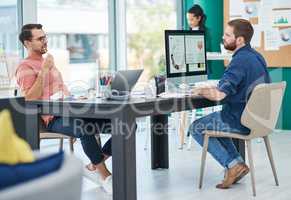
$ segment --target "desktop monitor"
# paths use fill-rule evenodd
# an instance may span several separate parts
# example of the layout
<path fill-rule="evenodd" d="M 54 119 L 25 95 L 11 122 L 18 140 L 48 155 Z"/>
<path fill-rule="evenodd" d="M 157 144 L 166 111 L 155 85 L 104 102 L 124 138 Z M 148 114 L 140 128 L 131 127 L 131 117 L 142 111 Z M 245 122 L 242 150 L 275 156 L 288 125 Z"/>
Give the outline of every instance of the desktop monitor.
<path fill-rule="evenodd" d="M 166 67 L 167 81 L 176 85 L 179 85 L 183 83 L 190 85 L 196 82 L 203 81 L 207 80 L 207 69 L 205 43 L 205 35 L 204 31 L 182 30 L 165 30 L 165 39 L 166 61 Z"/>

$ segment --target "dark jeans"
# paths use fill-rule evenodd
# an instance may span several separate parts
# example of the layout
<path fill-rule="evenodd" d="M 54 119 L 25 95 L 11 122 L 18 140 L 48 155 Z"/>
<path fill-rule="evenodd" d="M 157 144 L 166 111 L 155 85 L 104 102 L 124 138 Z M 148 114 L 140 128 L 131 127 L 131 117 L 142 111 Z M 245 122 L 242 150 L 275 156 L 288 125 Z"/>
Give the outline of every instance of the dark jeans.
<path fill-rule="evenodd" d="M 104 154 L 110 156 L 111 156 L 111 138 L 106 142 L 102 149 L 98 143 L 95 134 L 106 133 L 111 133 L 111 121 L 106 119 L 87 119 L 71 118 L 55 117 L 48 125 L 47 130 L 51 132 L 61 133 L 68 136 L 73 137 L 80 138 L 83 149 L 85 153 L 93 164 L 97 164 L 101 163 L 104 158 Z"/>

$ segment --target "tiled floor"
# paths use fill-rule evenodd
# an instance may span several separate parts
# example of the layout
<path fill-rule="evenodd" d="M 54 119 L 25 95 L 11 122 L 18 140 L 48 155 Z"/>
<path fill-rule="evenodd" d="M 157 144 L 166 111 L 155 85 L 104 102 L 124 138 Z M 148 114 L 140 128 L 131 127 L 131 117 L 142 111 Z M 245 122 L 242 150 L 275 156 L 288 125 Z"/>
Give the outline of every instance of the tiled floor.
<path fill-rule="evenodd" d="M 173 200 L 181 199 L 186 200 L 202 199 L 233 200 L 244 200 L 249 199 L 264 200 L 268 199 L 277 200 L 287 200 L 291 199 L 291 172 L 290 168 L 291 164 L 291 131 L 278 131 L 271 136 L 271 143 L 276 164 L 280 186 L 276 186 L 273 178 L 272 173 L 265 149 L 264 143 L 260 140 L 254 141 L 253 146 L 257 192 L 257 197 L 252 196 L 250 177 L 249 175 L 241 181 L 241 183 L 234 185 L 230 190 L 219 190 L 214 187 L 223 177 L 223 169 L 209 156 L 207 157 L 205 178 L 203 187 L 200 191 L 198 188 L 198 177 L 200 166 L 201 149 L 194 141 L 190 151 L 185 149 L 181 150 L 178 149 L 178 138 L 174 129 L 170 130 L 170 168 L 167 170 L 150 170 L 150 150 L 144 150 L 147 129 L 145 126 L 139 128 L 137 135 L 137 178 L 138 200 L 158 200 L 162 199 Z M 112 196 L 106 194 L 97 184 L 86 178 L 83 178 L 83 187 L 82 200 L 105 200 L 112 199 Z M 58 141 L 43 141 L 41 145 L 41 151 L 57 151 L 58 147 Z M 83 152 L 79 140 L 75 146 L 75 155 L 84 161 L 84 163 L 89 163 Z M 111 168 L 111 158 L 106 164 Z M 65 142 L 65 147 L 68 152 L 68 144 Z M 107 139 L 107 136 L 102 136 L 103 141 Z"/>

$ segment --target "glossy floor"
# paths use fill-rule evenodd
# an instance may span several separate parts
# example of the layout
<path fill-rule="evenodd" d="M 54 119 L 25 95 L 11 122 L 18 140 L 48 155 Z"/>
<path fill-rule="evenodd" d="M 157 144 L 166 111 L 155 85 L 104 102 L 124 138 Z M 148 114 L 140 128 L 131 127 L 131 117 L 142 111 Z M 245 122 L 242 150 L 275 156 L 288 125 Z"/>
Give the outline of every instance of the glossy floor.
<path fill-rule="evenodd" d="M 278 188 L 275 184 L 265 148 L 264 143 L 260 140 L 253 141 L 253 147 L 257 193 L 257 197 L 252 196 L 251 184 L 249 175 L 244 178 L 241 182 L 235 185 L 231 189 L 225 190 L 215 189 L 215 185 L 222 180 L 224 171 L 210 156 L 207 157 L 205 178 L 203 187 L 200 191 L 198 188 L 198 177 L 200 166 L 201 149 L 194 141 L 190 150 L 185 149 L 181 150 L 178 149 L 178 138 L 175 129 L 171 129 L 169 134 L 170 150 L 170 168 L 167 170 L 151 170 L 150 165 L 150 149 L 144 150 L 147 131 L 147 127 L 143 126 L 138 123 L 140 125 L 137 134 L 137 180 L 138 200 L 176 200 L 180 199 L 187 200 L 203 199 L 232 200 L 244 200 L 249 199 L 264 200 L 268 199 L 277 200 L 286 200 L 290 199 L 291 193 L 290 187 L 291 183 L 291 161 L 290 157 L 291 153 L 291 131 L 278 131 L 271 136 L 271 143 L 276 164 L 280 186 Z M 97 179 L 95 183 L 84 177 L 83 184 L 82 200 L 107 200 L 112 199 L 112 196 L 106 194 L 99 185 Z M 59 142 L 55 141 L 44 140 L 41 144 L 41 151 L 50 152 L 57 151 Z M 79 141 L 75 145 L 75 155 L 81 159 L 84 163 L 88 163 L 88 160 L 84 154 Z M 69 146 L 66 142 L 64 145 L 66 151 L 68 151 Z M 111 168 L 111 158 L 106 164 Z M 103 135 L 102 140 L 106 140 L 109 136 Z"/>

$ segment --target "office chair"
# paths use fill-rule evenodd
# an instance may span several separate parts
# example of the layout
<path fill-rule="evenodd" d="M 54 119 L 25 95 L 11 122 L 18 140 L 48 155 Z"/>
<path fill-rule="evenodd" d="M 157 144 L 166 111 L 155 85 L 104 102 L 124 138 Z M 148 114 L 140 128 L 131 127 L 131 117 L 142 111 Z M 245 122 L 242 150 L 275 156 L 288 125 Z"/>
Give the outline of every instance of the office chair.
<path fill-rule="evenodd" d="M 208 130 L 205 131 L 203 149 L 201 160 L 201 165 L 199 183 L 199 187 L 201 190 L 202 185 L 207 151 L 209 138 L 214 137 L 219 137 L 240 139 L 245 141 L 247 146 L 247 151 L 250 168 L 253 196 L 256 196 L 255 179 L 253 159 L 251 143 L 251 139 L 263 138 L 265 143 L 266 148 L 276 185 L 279 186 L 277 175 L 273 158 L 269 139 L 268 135 L 271 134 L 275 127 L 279 114 L 285 90 L 286 86 L 286 82 L 278 82 L 280 83 L 261 84 L 257 85 L 254 89 L 241 116 L 241 123 L 250 129 L 250 135 L 242 135 L 233 133 L 223 132 Z"/>
<path fill-rule="evenodd" d="M 68 139 L 69 140 L 70 152 L 73 153 L 74 153 L 74 143 L 76 142 L 76 138 L 71 137 L 58 133 L 47 132 L 43 131 L 45 132 L 40 132 L 39 140 L 41 143 L 41 140 L 48 139 L 59 139 L 59 151 L 62 151 L 63 149 L 63 143 L 64 139 Z"/>

